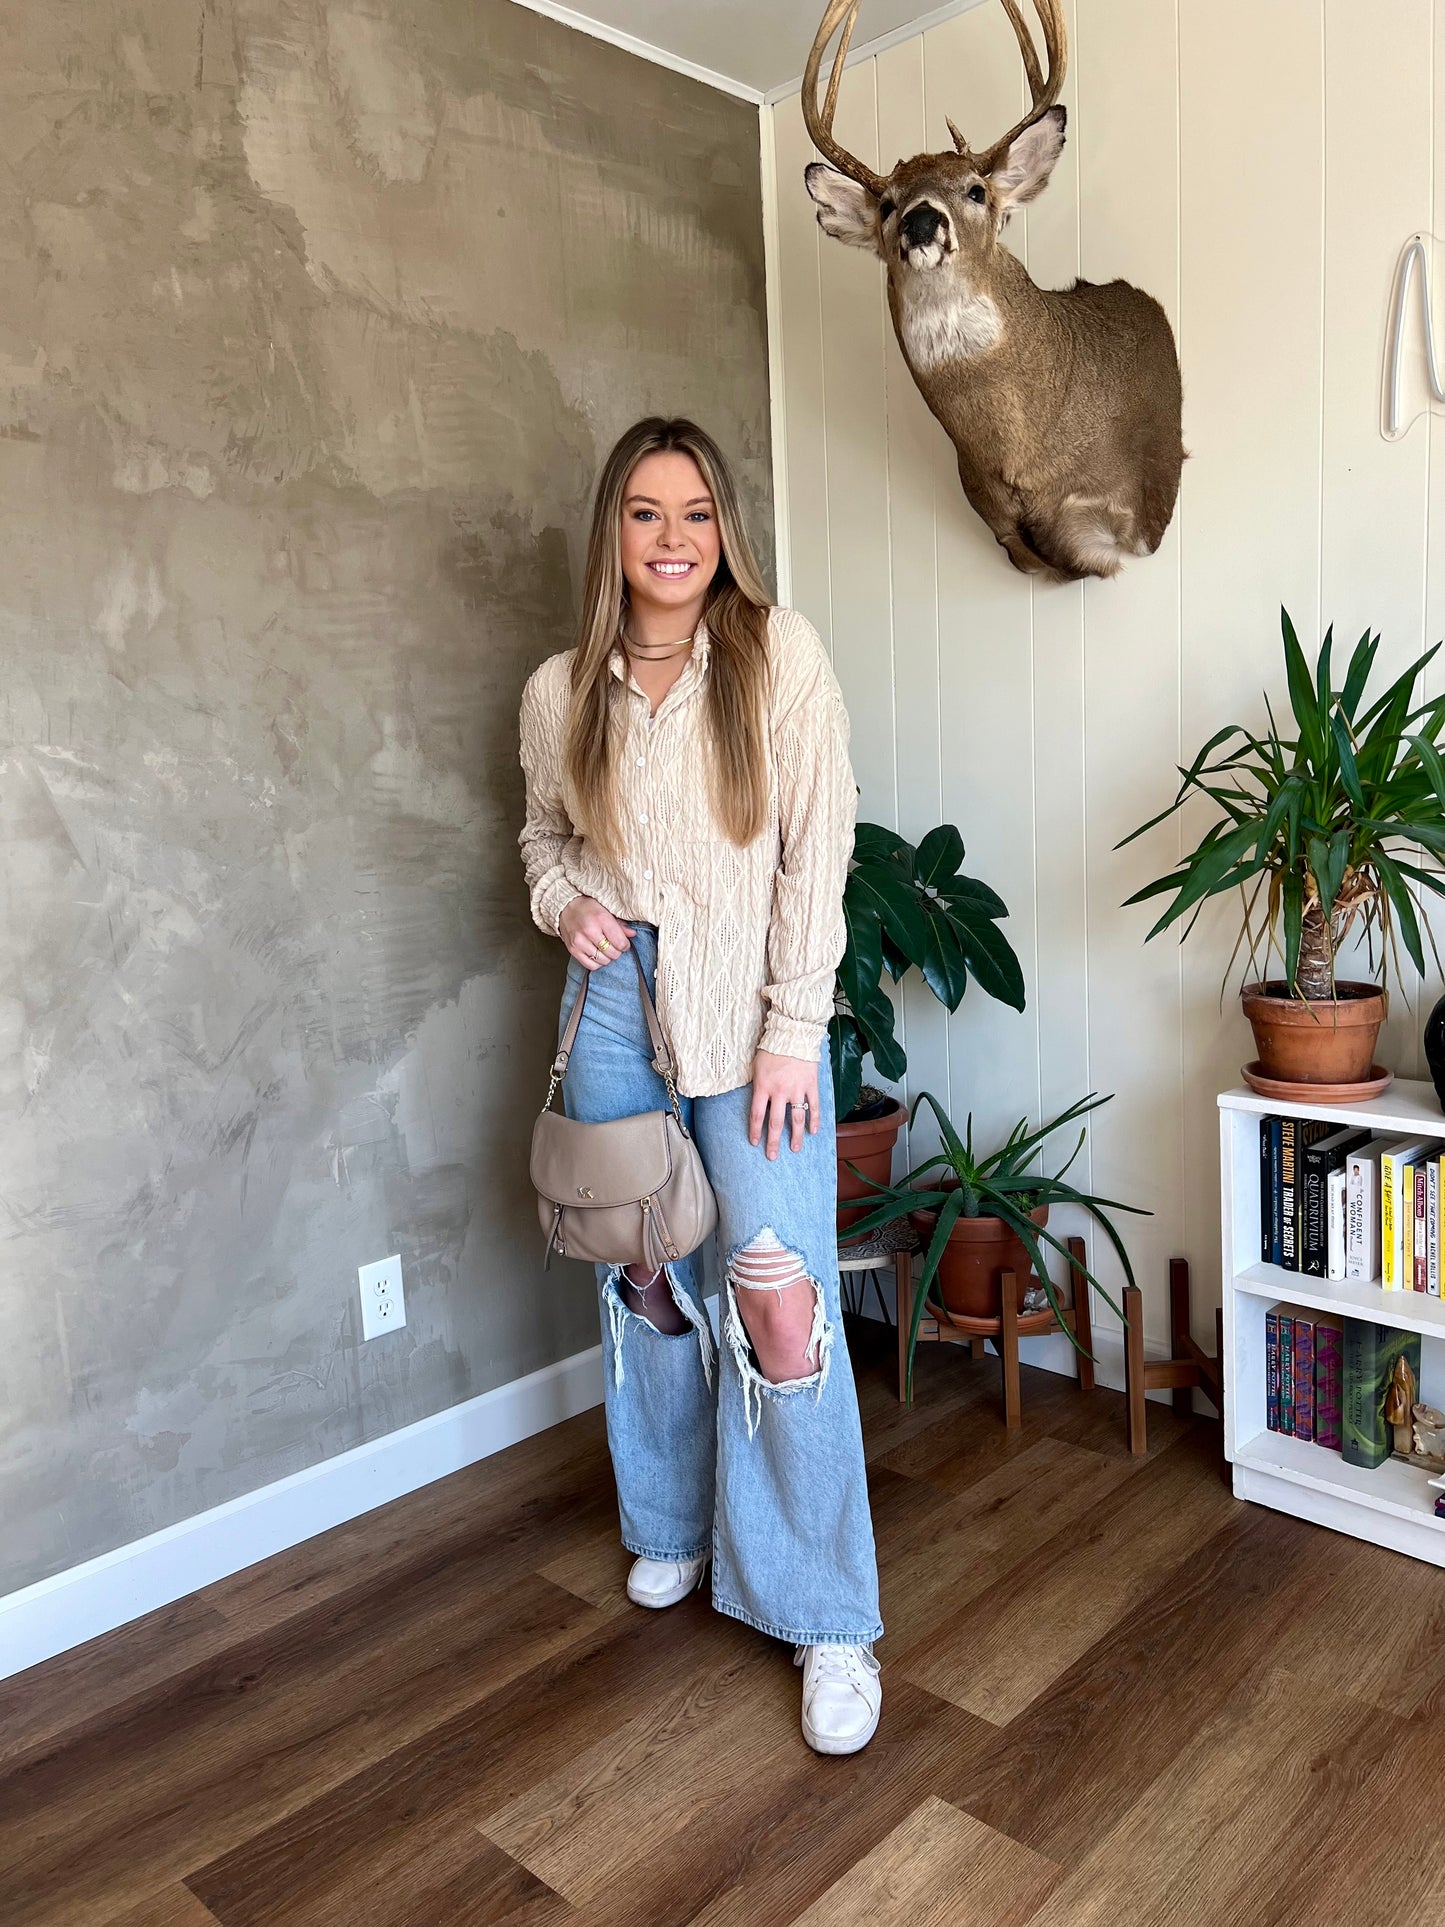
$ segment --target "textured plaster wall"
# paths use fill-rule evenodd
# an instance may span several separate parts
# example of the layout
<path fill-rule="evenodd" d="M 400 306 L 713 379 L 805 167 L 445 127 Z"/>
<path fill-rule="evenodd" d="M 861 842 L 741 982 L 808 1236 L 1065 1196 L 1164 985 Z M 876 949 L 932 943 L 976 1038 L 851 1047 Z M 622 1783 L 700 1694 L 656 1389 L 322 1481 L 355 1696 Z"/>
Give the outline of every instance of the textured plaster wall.
<path fill-rule="evenodd" d="M 570 637 L 588 487 L 605 446 L 640 411 L 689 409 L 739 458 L 758 537 L 770 522 L 757 118 L 754 111 L 500 0 L 328 5 L 322 0 L 86 0 L 11 15 L 0 92 L 0 1059 L 0 1593 L 434 1412 L 597 1341 L 590 1276 L 540 1272 L 524 1149 L 549 1050 L 562 957 L 527 921 L 514 842 L 521 815 L 514 714 L 525 674 Z M 398 1249 L 406 1266 L 407 1331 L 361 1345 L 354 1268 Z"/>

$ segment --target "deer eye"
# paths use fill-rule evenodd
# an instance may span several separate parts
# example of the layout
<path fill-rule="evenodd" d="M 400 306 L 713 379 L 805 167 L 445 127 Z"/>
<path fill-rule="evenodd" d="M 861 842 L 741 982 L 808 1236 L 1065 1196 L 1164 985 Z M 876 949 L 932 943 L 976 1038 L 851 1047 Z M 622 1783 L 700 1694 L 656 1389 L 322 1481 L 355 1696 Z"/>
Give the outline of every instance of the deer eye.
<path fill-rule="evenodd" d="M 885 196 L 880 201 L 878 212 L 881 223 L 886 223 L 896 211 L 896 206 L 893 200 Z"/>
<path fill-rule="evenodd" d="M 969 201 L 981 204 L 987 201 L 987 190 L 982 184 L 977 182 L 970 185 L 966 191 L 966 197 Z"/>

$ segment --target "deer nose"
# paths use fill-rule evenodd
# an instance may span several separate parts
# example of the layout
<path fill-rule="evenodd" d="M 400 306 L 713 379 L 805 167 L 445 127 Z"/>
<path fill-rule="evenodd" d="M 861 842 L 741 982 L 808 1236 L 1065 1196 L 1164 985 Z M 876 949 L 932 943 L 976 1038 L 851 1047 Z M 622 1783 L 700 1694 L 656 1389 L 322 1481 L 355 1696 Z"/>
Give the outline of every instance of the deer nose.
<path fill-rule="evenodd" d="M 904 217 L 901 226 L 906 244 L 911 248 L 927 247 L 936 238 L 944 220 L 942 213 L 927 201 L 915 205 Z"/>

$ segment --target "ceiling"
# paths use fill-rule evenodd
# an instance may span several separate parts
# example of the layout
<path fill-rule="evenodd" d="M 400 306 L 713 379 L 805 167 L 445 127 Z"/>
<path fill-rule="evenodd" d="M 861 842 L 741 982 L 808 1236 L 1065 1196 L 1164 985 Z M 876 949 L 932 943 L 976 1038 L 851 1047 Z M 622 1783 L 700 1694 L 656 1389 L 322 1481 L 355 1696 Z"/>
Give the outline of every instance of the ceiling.
<path fill-rule="evenodd" d="M 518 0 L 521 4 L 681 69 L 754 100 L 785 91 L 799 79 L 823 9 L 823 0 L 584 0 L 574 7 L 554 0 Z M 942 5 L 930 0 L 866 0 L 854 37 L 859 49 L 896 38 L 964 10 L 979 0 L 958 0 Z"/>

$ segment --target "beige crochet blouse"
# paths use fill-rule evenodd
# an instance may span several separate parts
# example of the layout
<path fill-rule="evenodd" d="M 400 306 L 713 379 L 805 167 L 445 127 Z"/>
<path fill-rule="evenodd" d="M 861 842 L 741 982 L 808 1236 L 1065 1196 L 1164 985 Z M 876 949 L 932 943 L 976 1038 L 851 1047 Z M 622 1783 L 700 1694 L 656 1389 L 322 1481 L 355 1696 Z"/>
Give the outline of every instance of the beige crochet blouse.
<path fill-rule="evenodd" d="M 535 922 L 555 935 L 560 911 L 578 893 L 595 897 L 623 921 L 651 923 L 658 929 L 657 1005 L 678 1065 L 678 1088 L 693 1097 L 721 1093 L 750 1082 L 757 1049 L 818 1061 L 833 1003 L 834 975 L 846 941 L 841 901 L 855 823 L 856 789 L 848 755 L 848 722 L 836 679 L 816 630 L 794 610 L 775 609 L 768 620 L 773 679 L 765 729 L 770 810 L 765 831 L 741 849 L 719 830 L 711 809 L 703 732 L 709 637 L 700 624 L 688 664 L 651 719 L 647 699 L 629 674 L 618 790 L 624 849 L 618 868 L 607 867 L 574 828 L 562 765 L 573 651 L 552 656 L 534 673 L 523 692 L 520 758 L 526 775 L 526 822 L 520 837 Z M 625 665 L 617 649 L 612 672 L 622 683 Z"/>

